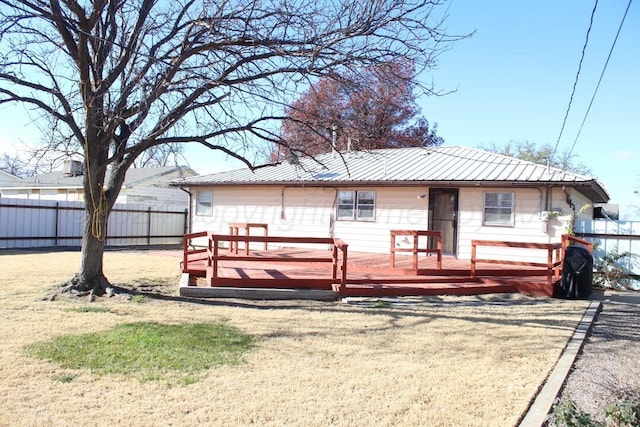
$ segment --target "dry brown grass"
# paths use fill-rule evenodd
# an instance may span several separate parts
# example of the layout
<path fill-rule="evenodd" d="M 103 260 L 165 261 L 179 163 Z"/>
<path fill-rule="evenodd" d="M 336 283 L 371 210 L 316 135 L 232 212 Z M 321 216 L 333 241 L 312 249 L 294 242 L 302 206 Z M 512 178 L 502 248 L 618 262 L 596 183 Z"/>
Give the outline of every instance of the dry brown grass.
<path fill-rule="evenodd" d="M 0 425 L 154 425 L 388 425 L 507 426 L 516 424 L 554 364 L 587 305 L 582 301 L 566 301 L 518 296 L 451 297 L 403 299 L 389 307 L 375 308 L 365 304 L 233 301 L 191 302 L 146 298 L 141 302 L 115 298 L 94 303 L 109 308 L 109 313 L 68 311 L 87 304 L 85 299 L 60 298 L 53 302 L 41 301 L 55 283 L 72 276 L 79 263 L 79 253 L 0 254 Z M 103 330 L 123 322 L 154 321 L 171 323 L 212 322 L 222 318 L 258 339 L 256 348 L 247 355 L 245 365 L 213 368 L 202 381 L 186 386 L 156 382 L 143 382 L 116 376 L 97 376 L 88 371 L 70 372 L 50 363 L 28 357 L 21 351 L 24 345 L 61 334 Z M 105 272 L 114 284 L 146 283 L 159 288 L 158 283 L 169 282 L 174 296 L 178 281 L 178 257 L 144 252 L 108 252 L 105 257 Z M 71 382 L 59 380 L 67 374 Z"/>

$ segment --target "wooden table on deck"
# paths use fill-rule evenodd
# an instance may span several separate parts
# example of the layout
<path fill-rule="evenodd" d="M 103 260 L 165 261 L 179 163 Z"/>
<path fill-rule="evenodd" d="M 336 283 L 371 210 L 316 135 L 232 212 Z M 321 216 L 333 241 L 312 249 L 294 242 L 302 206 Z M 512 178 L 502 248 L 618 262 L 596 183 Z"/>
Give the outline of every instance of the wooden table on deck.
<path fill-rule="evenodd" d="M 244 234 L 247 239 L 245 242 L 245 254 L 248 255 L 249 253 L 249 243 L 248 238 L 250 235 L 250 228 L 260 228 L 264 230 L 264 236 L 267 237 L 268 235 L 268 224 L 264 223 L 229 223 L 229 235 L 234 236 L 239 236 L 239 230 L 244 228 L 245 232 Z M 229 251 L 238 254 L 239 241 L 229 241 Z M 267 250 L 267 243 L 265 240 L 264 245 L 264 250 Z"/>
<path fill-rule="evenodd" d="M 442 239 L 440 231 L 422 230 L 390 230 L 390 264 L 391 268 L 395 268 L 395 252 L 411 252 L 413 256 L 413 269 L 418 270 L 418 253 L 424 253 L 429 254 L 434 252 L 437 256 L 437 268 L 442 269 Z M 418 242 L 420 236 L 432 237 L 436 238 L 436 249 L 426 248 L 419 248 Z M 396 236 L 413 236 L 413 246 L 408 248 L 400 248 L 396 247 Z"/>

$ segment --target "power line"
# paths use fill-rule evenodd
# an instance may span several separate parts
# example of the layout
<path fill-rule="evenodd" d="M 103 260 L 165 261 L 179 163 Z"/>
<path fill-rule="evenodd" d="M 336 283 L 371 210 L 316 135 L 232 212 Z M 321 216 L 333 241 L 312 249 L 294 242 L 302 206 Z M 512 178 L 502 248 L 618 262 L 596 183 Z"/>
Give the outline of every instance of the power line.
<path fill-rule="evenodd" d="M 599 88 L 613 51 L 617 41 L 631 4 L 633 0 L 629 0 L 629 1 L 616 34 L 615 38 L 610 49 L 607 59 L 604 65 L 601 73 L 596 87 L 592 96 L 588 107 L 585 113 L 584 117 L 580 126 L 577 134 L 569 152 L 569 156 L 571 155 L 577 142 L 587 118 Z"/>
<path fill-rule="evenodd" d="M 585 54 L 589 39 L 589 35 L 592 28 L 594 17 L 598 4 L 598 0 L 596 0 L 591 14 L 589 26 L 587 30 L 584 44 L 582 50 L 581 56 L 578 67 L 568 105 L 565 113 L 560 132 L 553 150 L 549 159 L 550 160 L 553 158 L 556 152 L 564 130 L 572 103 L 575 93 Z"/>

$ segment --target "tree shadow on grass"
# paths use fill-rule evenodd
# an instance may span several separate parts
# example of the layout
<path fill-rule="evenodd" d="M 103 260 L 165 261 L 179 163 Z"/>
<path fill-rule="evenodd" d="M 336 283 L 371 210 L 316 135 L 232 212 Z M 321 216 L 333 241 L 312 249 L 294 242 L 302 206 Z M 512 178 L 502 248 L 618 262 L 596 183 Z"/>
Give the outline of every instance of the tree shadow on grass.
<path fill-rule="evenodd" d="M 491 294 L 460 297 L 433 296 L 368 298 L 348 298 L 341 301 L 332 302 L 309 300 L 254 300 L 234 298 L 199 298 L 168 294 L 161 291 L 169 287 L 158 287 L 156 291 L 144 286 L 136 287 L 115 286 L 117 293 L 142 296 L 154 300 L 185 303 L 216 307 L 228 307 L 263 310 L 298 310 L 314 312 L 339 313 L 360 313 L 375 316 L 382 316 L 388 318 L 385 326 L 365 329 L 362 333 L 373 333 L 385 330 L 405 327 L 407 319 L 414 319 L 413 326 L 438 320 L 454 320 L 498 326 L 512 326 L 553 330 L 574 330 L 578 323 L 561 320 L 568 312 L 561 299 L 527 297 L 517 294 Z M 544 307 L 555 303 L 558 308 L 552 311 L 546 310 L 543 315 L 527 314 L 523 316 L 512 316 L 502 309 L 510 307 Z M 485 313 L 475 315 L 471 309 L 488 309 Z M 457 308 L 465 309 L 464 312 L 455 312 Z"/>

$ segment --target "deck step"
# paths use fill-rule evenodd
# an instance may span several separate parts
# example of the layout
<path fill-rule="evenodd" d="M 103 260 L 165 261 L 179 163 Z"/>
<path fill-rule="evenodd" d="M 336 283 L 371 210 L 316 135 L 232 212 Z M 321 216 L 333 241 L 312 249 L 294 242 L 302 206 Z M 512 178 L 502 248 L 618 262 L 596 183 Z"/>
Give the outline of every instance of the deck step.
<path fill-rule="evenodd" d="M 180 286 L 180 296 L 198 298 L 231 298 L 257 300 L 303 300 L 334 301 L 340 298 L 338 293 L 330 290 L 312 289 L 288 289 L 266 288 L 212 287 Z"/>

